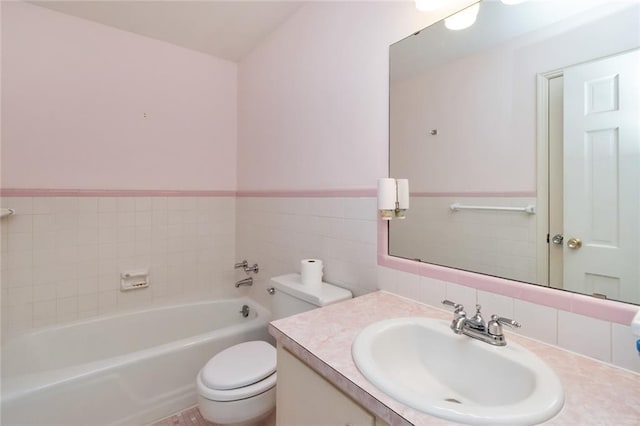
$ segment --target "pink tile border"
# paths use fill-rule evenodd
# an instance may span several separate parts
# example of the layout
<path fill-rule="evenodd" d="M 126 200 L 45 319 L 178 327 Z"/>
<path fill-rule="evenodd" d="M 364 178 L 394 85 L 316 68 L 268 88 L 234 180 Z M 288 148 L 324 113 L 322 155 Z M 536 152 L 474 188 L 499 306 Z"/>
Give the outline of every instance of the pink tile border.
<path fill-rule="evenodd" d="M 389 256 L 387 252 L 388 242 L 388 224 L 379 218 L 378 223 L 378 265 L 414 274 L 459 284 L 473 288 L 498 294 L 598 319 L 620 324 L 629 325 L 632 319 L 640 307 L 630 304 L 619 302 L 599 299 L 584 295 L 510 280 L 410 260 L 396 257 Z"/>
<path fill-rule="evenodd" d="M 237 192 L 237 196 L 239 197 L 288 198 L 319 198 L 342 197 L 348 198 L 369 197 L 377 197 L 377 192 L 375 188 L 354 188 L 352 189 L 330 189 L 308 190 L 241 190 Z"/>
<path fill-rule="evenodd" d="M 331 197 L 350 198 L 376 197 L 376 190 L 372 188 L 305 190 L 180 190 L 170 190 L 144 189 L 140 190 L 124 189 L 59 189 L 37 188 L 1 188 L 0 196 L 7 197 L 242 197 L 247 198 L 251 197 L 272 198 L 327 198 Z"/>
<path fill-rule="evenodd" d="M 57 189 L 35 188 L 4 188 L 0 190 L 0 196 L 7 197 L 232 197 L 236 196 L 236 191 L 232 190 L 141 190 L 107 189 Z"/>

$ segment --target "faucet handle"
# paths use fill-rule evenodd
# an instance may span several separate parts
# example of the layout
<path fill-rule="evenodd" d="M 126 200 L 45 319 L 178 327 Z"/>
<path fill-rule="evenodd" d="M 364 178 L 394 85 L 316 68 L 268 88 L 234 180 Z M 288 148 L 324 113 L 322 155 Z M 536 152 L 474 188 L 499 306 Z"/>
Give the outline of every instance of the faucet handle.
<path fill-rule="evenodd" d="M 517 328 L 521 327 L 521 324 L 514 320 L 508 318 L 500 317 L 499 316 L 494 314 L 495 315 L 492 315 L 491 319 L 496 321 L 501 324 L 508 325 L 508 326 Z"/>
<path fill-rule="evenodd" d="M 488 324 L 488 333 L 497 336 L 502 335 L 502 325 L 506 325 L 512 327 L 518 328 L 521 327 L 521 324 L 514 320 L 508 318 L 500 317 L 495 314 L 491 316 L 491 320 Z"/>
<path fill-rule="evenodd" d="M 456 313 L 464 310 L 464 309 L 463 305 L 453 302 L 449 300 L 443 300 L 441 303 L 444 305 L 449 306 L 454 308 L 454 310 Z"/>

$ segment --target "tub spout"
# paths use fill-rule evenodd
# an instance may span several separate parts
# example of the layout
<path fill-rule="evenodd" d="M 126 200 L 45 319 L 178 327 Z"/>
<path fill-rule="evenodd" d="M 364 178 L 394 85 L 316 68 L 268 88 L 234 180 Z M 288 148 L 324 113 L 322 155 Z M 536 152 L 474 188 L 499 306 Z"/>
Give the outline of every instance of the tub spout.
<path fill-rule="evenodd" d="M 252 286 L 253 282 L 253 277 L 249 277 L 238 281 L 235 283 L 235 287 L 238 288 L 241 286 Z"/>

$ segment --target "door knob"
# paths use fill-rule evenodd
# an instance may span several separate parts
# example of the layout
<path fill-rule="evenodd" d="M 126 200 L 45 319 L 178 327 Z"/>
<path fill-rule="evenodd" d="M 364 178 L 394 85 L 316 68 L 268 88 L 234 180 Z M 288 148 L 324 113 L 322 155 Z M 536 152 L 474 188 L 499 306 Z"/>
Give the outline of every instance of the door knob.
<path fill-rule="evenodd" d="M 563 242 L 563 235 L 561 234 L 557 234 L 553 236 L 552 241 L 553 244 L 561 245 Z"/>
<path fill-rule="evenodd" d="M 582 241 L 578 238 L 570 238 L 567 242 L 567 244 L 568 248 L 573 249 L 579 249 L 582 245 Z"/>

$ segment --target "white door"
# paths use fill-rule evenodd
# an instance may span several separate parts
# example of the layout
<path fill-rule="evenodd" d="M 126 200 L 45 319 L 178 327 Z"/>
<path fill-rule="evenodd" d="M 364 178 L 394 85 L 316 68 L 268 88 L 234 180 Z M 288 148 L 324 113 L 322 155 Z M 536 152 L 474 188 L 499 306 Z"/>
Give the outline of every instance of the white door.
<path fill-rule="evenodd" d="M 564 73 L 564 241 L 564 289 L 590 294 L 603 295 L 608 298 L 640 303 L 640 171 L 640 111 L 639 107 L 640 89 L 640 50 L 568 68 Z"/>

